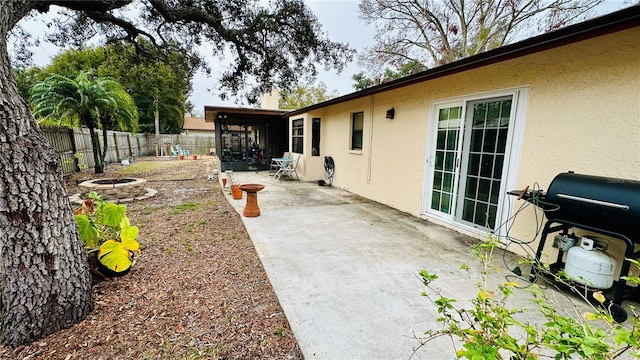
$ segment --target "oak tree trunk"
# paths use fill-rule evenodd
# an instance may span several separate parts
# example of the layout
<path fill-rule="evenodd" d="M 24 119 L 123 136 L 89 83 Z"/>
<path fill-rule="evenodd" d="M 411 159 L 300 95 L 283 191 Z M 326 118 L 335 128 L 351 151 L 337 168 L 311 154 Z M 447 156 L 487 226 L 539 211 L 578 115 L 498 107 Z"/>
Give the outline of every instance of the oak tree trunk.
<path fill-rule="evenodd" d="M 93 308 L 91 293 L 91 277 L 88 269 L 86 253 L 79 235 L 64 185 L 59 158 L 29 112 L 27 105 L 18 94 L 16 84 L 12 76 L 6 41 L 7 34 L 17 21 L 28 13 L 31 3 L 23 0 L 0 0 L 0 342 L 13 346 L 27 343 L 72 325 L 85 318 Z"/>

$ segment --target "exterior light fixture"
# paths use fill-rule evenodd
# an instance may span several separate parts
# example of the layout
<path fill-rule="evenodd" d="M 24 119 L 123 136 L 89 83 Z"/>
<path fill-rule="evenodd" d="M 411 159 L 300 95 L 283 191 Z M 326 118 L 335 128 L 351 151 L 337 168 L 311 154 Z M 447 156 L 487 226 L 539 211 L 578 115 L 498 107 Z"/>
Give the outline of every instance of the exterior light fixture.
<path fill-rule="evenodd" d="M 396 109 L 392 108 L 386 111 L 386 118 L 389 119 L 394 119 L 395 114 L 395 110 Z"/>

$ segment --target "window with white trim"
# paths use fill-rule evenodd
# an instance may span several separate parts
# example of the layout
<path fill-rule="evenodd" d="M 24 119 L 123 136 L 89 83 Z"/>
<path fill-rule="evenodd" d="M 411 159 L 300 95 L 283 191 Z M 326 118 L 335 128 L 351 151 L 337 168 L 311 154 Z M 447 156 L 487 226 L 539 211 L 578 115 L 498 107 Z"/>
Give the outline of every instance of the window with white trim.
<path fill-rule="evenodd" d="M 364 116 L 364 112 L 358 112 L 352 113 L 351 120 L 351 135 L 350 150 L 362 150 L 363 140 L 363 130 Z"/>
<path fill-rule="evenodd" d="M 303 152 L 303 138 L 304 132 L 303 119 L 296 119 L 292 121 L 292 152 L 302 154 Z"/>

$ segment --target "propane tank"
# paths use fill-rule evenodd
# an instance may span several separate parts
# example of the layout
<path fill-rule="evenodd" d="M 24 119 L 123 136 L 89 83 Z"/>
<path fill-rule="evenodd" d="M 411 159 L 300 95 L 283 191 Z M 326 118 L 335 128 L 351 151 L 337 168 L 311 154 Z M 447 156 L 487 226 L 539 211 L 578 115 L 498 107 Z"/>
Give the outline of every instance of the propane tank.
<path fill-rule="evenodd" d="M 568 252 L 565 268 L 565 272 L 570 279 L 576 282 L 591 288 L 600 289 L 607 289 L 613 286 L 614 278 L 614 273 L 617 266 L 617 260 L 611 255 L 601 250 L 594 248 L 594 240 L 583 236 L 578 246 L 571 247 Z"/>

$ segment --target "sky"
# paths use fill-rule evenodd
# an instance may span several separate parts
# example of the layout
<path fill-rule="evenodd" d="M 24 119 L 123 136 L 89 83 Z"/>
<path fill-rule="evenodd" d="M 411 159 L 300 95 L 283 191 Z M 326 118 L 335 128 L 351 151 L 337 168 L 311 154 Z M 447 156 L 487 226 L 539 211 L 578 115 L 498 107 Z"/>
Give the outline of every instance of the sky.
<path fill-rule="evenodd" d="M 347 43 L 359 53 L 368 47 L 372 46 L 375 29 L 373 25 L 368 26 L 358 17 L 358 0 L 305 0 L 307 4 L 322 25 L 330 40 Z M 216 74 L 212 70 L 212 76 L 208 77 L 201 72 L 195 74 L 193 81 L 193 90 L 189 99 L 194 105 L 195 113 L 203 113 L 204 105 L 217 106 L 238 106 L 233 98 L 225 101 L 220 99 L 216 90 Z M 325 83 L 329 92 L 337 91 L 338 95 L 343 95 L 354 92 L 352 75 L 361 71 L 356 59 L 353 60 L 340 75 L 333 71 L 323 71 L 322 66 L 318 67 L 319 72 L 316 83 L 321 81 Z M 49 64 L 52 57 L 62 50 L 44 41 L 39 48 L 35 51 L 34 62 L 36 66 L 45 66 Z M 629 0 L 606 0 L 605 4 L 601 5 L 597 12 L 602 14 L 614 11 L 629 5 Z M 44 21 L 42 17 L 30 21 L 25 27 L 33 35 L 42 35 L 45 30 Z M 211 60 L 210 65 L 214 71 L 216 62 Z M 206 55 L 206 49 L 201 49 L 202 54 Z"/>
<path fill-rule="evenodd" d="M 349 44 L 349 46 L 359 52 L 368 47 L 373 45 L 374 25 L 368 26 L 358 18 L 358 0 L 307 0 L 306 3 L 318 19 L 330 40 Z M 361 72 L 355 58 L 340 75 L 333 71 L 324 71 L 322 66 L 318 67 L 319 75 L 316 83 L 321 81 L 325 83 L 329 92 L 337 91 L 340 96 L 354 91 L 353 86 L 352 75 Z M 215 86 L 215 78 L 208 78 L 202 74 L 198 74 L 194 79 L 191 100 L 194 104 L 196 109 L 203 109 L 205 105 L 218 106 L 236 106 L 234 100 L 223 101 L 214 93 L 207 90 Z"/>

